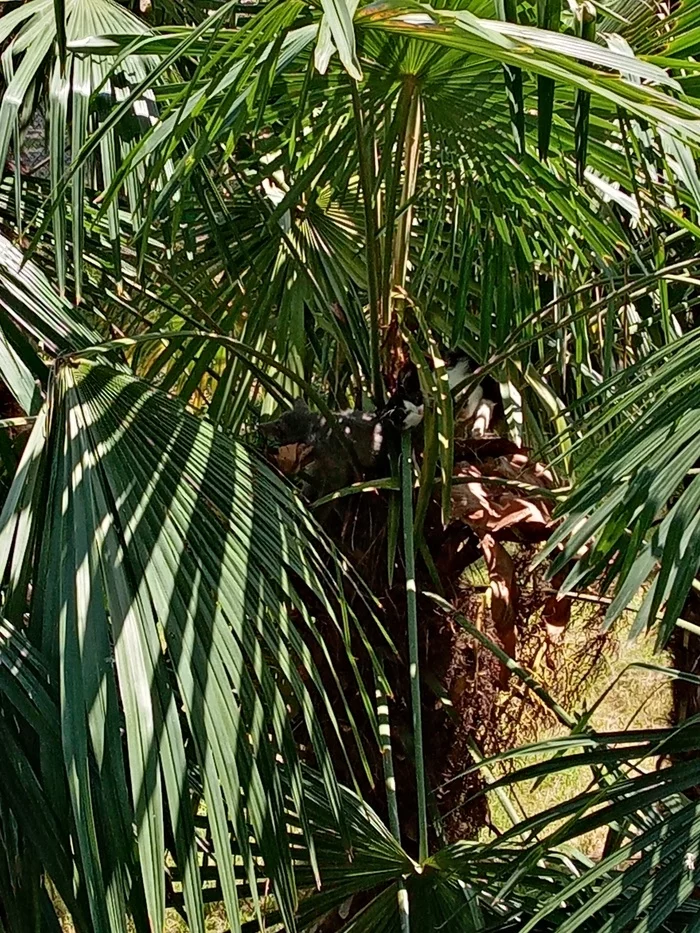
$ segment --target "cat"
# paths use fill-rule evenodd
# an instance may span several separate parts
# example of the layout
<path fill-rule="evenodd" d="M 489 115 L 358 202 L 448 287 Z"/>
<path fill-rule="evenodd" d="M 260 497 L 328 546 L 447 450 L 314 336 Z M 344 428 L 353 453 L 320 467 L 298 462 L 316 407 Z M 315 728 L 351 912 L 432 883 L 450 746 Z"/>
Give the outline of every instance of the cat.
<path fill-rule="evenodd" d="M 302 400 L 297 399 L 293 408 L 274 420 L 259 425 L 268 450 L 278 452 L 285 448 L 296 448 L 289 460 L 290 467 L 285 472 L 294 473 L 302 479 L 304 491 L 311 497 L 321 497 L 363 478 L 388 472 L 390 450 L 398 450 L 398 440 L 402 431 L 414 429 L 423 421 L 424 403 L 416 366 L 409 362 L 399 375 L 396 391 L 376 413 L 350 409 L 336 413 L 334 424 L 320 414 L 312 412 Z M 481 439 L 488 433 L 494 411 L 500 402 L 500 391 L 496 382 L 487 375 L 468 395 L 465 406 L 465 420 L 473 419 L 471 436 Z M 471 363 L 465 355 L 457 353 L 446 356 L 448 382 L 451 392 L 459 388 L 471 371 Z"/>
<path fill-rule="evenodd" d="M 309 449 L 310 455 L 301 472 L 308 491 L 320 496 L 344 487 L 363 476 L 377 466 L 386 450 L 387 435 L 392 426 L 385 425 L 379 414 L 352 410 L 340 411 L 336 416 L 336 423 L 333 427 L 324 416 L 310 411 L 302 400 L 297 399 L 292 409 L 273 421 L 262 424 L 260 428 L 269 449 L 276 450 L 293 445 L 300 445 Z"/>

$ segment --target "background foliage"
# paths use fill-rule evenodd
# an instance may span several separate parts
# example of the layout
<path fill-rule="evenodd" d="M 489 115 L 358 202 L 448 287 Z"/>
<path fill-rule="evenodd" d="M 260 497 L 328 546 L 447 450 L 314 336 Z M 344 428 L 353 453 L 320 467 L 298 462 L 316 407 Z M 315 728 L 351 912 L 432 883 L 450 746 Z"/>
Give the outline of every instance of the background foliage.
<path fill-rule="evenodd" d="M 523 763 L 488 790 L 574 768 L 590 769 L 589 789 L 489 840 L 430 841 L 420 722 L 418 631 L 414 551 L 430 565 L 423 529 L 436 476 L 440 477 L 442 519 L 449 517 L 455 434 L 452 400 L 440 389 L 443 349 L 458 346 L 479 364 L 464 390 L 488 373 L 500 383 L 508 434 L 558 472 L 564 518 L 542 557 L 566 589 L 611 593 L 610 623 L 643 592 L 635 630 L 656 626 L 660 645 L 684 626 L 700 558 L 697 278 L 700 13 L 696 3 L 447 0 L 433 5 L 407 0 L 183 4 L 29 0 L 0 7 L 3 82 L 0 109 L 0 371 L 9 394 L 0 437 L 4 506 L 1 517 L 0 728 L 5 753 L 0 759 L 0 930 L 56 930 L 59 897 L 78 931 L 161 930 L 167 905 L 180 909 L 191 930 L 203 930 L 205 901 L 224 901 L 230 928 L 374 930 L 699 930 L 696 885 L 700 816 L 695 796 L 698 725 L 598 735 L 587 714 L 564 710 L 495 643 L 489 646 L 571 733 L 503 756 Z M 381 607 L 296 492 L 255 453 L 258 423 L 302 394 L 322 411 L 381 405 L 409 348 L 420 365 L 427 404 L 420 475 L 411 473 L 409 436 L 390 486 L 386 567 L 406 584 L 419 838 L 407 840 L 391 777 L 396 739 L 386 720 L 410 687 L 388 681 L 383 671 L 395 648 L 382 628 Z M 606 826 L 606 851 L 594 862 L 575 847 L 577 836 Z M 365 801 L 372 781 L 387 791 L 380 816 Z M 45 160 L 30 160 L 29 143 L 43 128 Z M 453 619 L 477 637 L 472 621 L 457 613 Z"/>

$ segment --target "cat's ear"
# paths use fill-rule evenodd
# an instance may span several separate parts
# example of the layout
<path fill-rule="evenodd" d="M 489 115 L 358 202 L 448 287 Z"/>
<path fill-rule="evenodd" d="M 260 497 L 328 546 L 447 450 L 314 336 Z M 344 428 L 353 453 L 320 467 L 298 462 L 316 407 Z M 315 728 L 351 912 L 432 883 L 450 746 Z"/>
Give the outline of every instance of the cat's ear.
<path fill-rule="evenodd" d="M 398 388 L 408 395 L 420 394 L 420 381 L 417 367 L 411 360 L 404 364 L 399 372 L 397 380 Z"/>
<path fill-rule="evenodd" d="M 294 411 L 300 413 L 304 413 L 309 411 L 308 407 L 303 399 L 297 398 L 294 403 Z"/>

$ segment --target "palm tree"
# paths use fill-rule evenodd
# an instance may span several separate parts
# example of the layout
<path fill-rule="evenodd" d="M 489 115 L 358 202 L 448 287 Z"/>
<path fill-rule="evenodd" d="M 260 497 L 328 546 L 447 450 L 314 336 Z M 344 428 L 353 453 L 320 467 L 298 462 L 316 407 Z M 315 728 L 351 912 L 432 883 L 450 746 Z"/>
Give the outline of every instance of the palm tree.
<path fill-rule="evenodd" d="M 695 719 L 678 728 L 598 735 L 585 715 L 562 709 L 509 654 L 511 628 L 484 634 L 456 608 L 454 578 L 463 564 L 444 562 L 451 528 L 463 562 L 475 529 L 459 508 L 464 452 L 455 416 L 465 396 L 487 374 L 499 382 L 510 445 L 551 463 L 560 481 L 525 489 L 523 476 L 511 481 L 525 502 L 558 501 L 564 517 L 540 557 L 565 591 L 614 588 L 610 622 L 644 589 L 637 627 L 656 626 L 662 645 L 680 624 L 698 566 L 695 288 L 698 193 L 697 14 L 690 2 L 672 12 L 650 5 L 458 2 L 301 3 L 154 6 L 155 27 L 110 0 L 29 1 L 0 16 L 5 86 L 0 112 L 0 162 L 13 152 L 0 194 L 0 367 L 18 407 L 5 427 L 21 435 L 1 448 L 8 490 L 0 522 L 2 593 L 0 673 L 1 790 L 0 930 L 57 929 L 56 904 L 62 900 L 77 930 L 162 930 L 166 905 L 179 909 L 191 930 L 204 930 L 204 902 L 224 901 L 231 929 L 460 930 L 697 929 L 698 835 Z M 423 718 L 435 702 L 425 633 L 432 617 L 483 642 L 507 671 L 537 693 L 570 734 L 498 757 L 527 762 L 488 790 L 572 768 L 590 769 L 590 789 L 483 844 L 450 828 Z M 350 402 L 369 410 L 382 404 L 408 358 L 417 365 L 427 406 L 422 436 L 404 432 L 390 475 L 338 491 L 321 527 L 308 503 L 254 451 L 259 421 L 302 395 L 327 417 Z M 39 109 L 47 123 L 48 180 L 22 171 L 22 130 Z M 456 398 L 444 390 L 444 350 L 459 346 L 479 365 Z M 579 834 L 607 826 L 604 857 L 593 863 L 573 846 Z M 474 751 L 451 780 L 471 788 L 482 762 Z M 671 758 L 672 766 L 649 773 L 649 762 Z M 397 612 L 375 599 L 390 592 Z M 508 479 L 479 475 L 508 490 Z"/>

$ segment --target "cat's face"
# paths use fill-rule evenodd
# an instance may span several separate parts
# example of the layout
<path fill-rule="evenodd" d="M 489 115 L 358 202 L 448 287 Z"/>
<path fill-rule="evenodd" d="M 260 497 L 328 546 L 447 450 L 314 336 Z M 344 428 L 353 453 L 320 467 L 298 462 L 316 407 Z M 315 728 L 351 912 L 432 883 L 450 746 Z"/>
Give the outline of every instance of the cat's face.
<path fill-rule="evenodd" d="M 315 422 L 315 417 L 301 400 L 297 400 L 293 409 L 285 413 L 275 420 L 261 424 L 260 431 L 265 438 L 268 447 L 275 449 L 293 444 L 310 443 Z"/>

